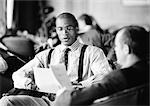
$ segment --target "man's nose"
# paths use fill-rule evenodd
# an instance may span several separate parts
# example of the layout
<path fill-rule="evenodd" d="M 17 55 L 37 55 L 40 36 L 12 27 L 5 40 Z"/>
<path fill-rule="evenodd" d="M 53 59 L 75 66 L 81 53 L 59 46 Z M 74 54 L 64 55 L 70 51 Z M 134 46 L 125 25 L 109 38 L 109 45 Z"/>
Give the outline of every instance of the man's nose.
<path fill-rule="evenodd" d="M 68 33 L 66 29 L 63 29 L 62 33 L 63 31 L 63 35 L 64 34 Z"/>

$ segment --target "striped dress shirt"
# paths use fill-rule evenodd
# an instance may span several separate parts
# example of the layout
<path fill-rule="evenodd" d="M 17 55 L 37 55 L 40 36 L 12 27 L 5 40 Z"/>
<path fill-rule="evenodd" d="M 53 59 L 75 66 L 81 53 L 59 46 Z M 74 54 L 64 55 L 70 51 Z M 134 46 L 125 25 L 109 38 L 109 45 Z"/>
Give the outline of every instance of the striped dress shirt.
<path fill-rule="evenodd" d="M 83 69 L 83 73 L 82 77 L 83 77 L 82 85 L 86 87 L 92 84 L 92 79 L 93 81 L 94 76 L 98 75 L 100 79 L 102 78 L 110 72 L 111 72 L 111 69 L 108 62 L 106 57 L 101 49 L 97 47 L 89 45 L 86 49 L 85 54 L 84 52 Z M 51 55 L 50 64 L 47 62 L 48 56 L 50 50 L 49 49 L 41 52 L 36 55 L 34 59 L 33 59 L 24 66 L 17 71 L 13 74 L 14 87 L 19 88 L 25 88 L 25 83 L 27 79 L 25 75 L 27 73 L 34 67 L 38 67 L 49 68 L 51 64 L 52 65 L 56 65 L 62 63 L 64 63 L 64 52 L 67 47 L 65 45 L 61 44 L 54 48 L 54 50 Z M 81 51 L 83 44 L 79 43 L 79 41 L 77 40 L 70 46 L 68 47 L 72 50 L 70 50 L 68 56 L 68 66 L 67 75 L 68 75 L 70 80 L 73 82 L 77 81 L 78 77 L 78 71 L 79 59 Z"/>

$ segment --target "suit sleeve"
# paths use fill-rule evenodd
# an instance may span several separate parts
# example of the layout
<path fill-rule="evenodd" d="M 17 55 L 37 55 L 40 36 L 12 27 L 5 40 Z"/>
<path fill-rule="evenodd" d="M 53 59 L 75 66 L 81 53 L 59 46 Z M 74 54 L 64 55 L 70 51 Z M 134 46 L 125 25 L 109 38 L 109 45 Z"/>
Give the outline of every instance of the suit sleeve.
<path fill-rule="evenodd" d="M 91 86 L 87 88 L 83 88 L 82 90 L 74 91 L 72 94 L 71 104 L 72 106 L 77 105 L 89 105 L 93 103 L 94 101 L 94 100 L 107 96 L 124 89 L 126 86 L 126 81 L 123 75 L 121 74 L 123 73 L 117 72 L 112 72 L 112 73 L 103 78 L 99 83 L 94 84 Z"/>

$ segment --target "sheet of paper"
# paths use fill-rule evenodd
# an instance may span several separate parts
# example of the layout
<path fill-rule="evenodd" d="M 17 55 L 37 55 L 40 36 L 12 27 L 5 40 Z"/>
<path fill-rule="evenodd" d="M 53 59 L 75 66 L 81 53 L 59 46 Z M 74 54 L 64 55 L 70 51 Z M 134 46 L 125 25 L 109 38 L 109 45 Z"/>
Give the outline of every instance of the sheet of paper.
<path fill-rule="evenodd" d="M 64 64 L 58 64 L 60 65 L 55 65 L 51 66 L 51 68 L 56 78 L 62 87 L 66 87 L 68 89 L 72 89 L 72 85 L 70 80 L 68 76 L 67 77 L 67 72 Z"/>
<path fill-rule="evenodd" d="M 55 93 L 61 88 L 62 88 L 60 84 L 55 77 L 52 70 L 49 68 L 50 69 L 46 68 L 34 68 L 33 67 L 34 71 L 35 82 L 39 88 L 39 91 L 44 92 Z"/>
<path fill-rule="evenodd" d="M 60 64 L 58 65 L 54 65 L 50 67 L 52 68 L 36 68 L 38 67 L 33 68 L 34 72 L 35 82 L 39 88 L 40 90 L 40 91 L 44 92 L 55 93 L 60 89 L 64 87 L 68 88 L 66 89 L 71 89 L 72 87 L 71 83 L 67 75 L 67 73 L 64 65 Z"/>

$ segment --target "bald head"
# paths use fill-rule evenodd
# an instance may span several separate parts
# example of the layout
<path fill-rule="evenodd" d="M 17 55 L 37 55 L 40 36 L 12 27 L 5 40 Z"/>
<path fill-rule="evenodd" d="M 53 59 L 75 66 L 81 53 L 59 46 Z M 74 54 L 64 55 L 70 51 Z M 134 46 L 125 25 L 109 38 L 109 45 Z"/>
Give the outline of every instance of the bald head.
<path fill-rule="evenodd" d="M 120 37 L 120 43 L 123 43 L 128 45 L 129 47 L 130 53 L 132 53 L 139 57 L 139 58 L 143 58 L 147 57 L 149 50 L 149 35 L 147 31 L 142 27 L 138 26 L 128 26 L 124 27 L 119 31 L 117 35 Z"/>
<path fill-rule="evenodd" d="M 70 46 L 77 40 L 78 34 L 77 35 L 78 31 L 78 24 L 76 18 L 70 13 L 63 13 L 59 15 L 56 20 L 56 31 L 61 42 L 63 44 L 66 46 Z"/>
<path fill-rule="evenodd" d="M 56 21 L 59 19 L 68 19 L 72 21 L 74 25 L 74 27 L 78 27 L 78 23 L 74 15 L 70 13 L 65 12 L 67 13 L 63 13 L 59 15 L 58 14 Z"/>

